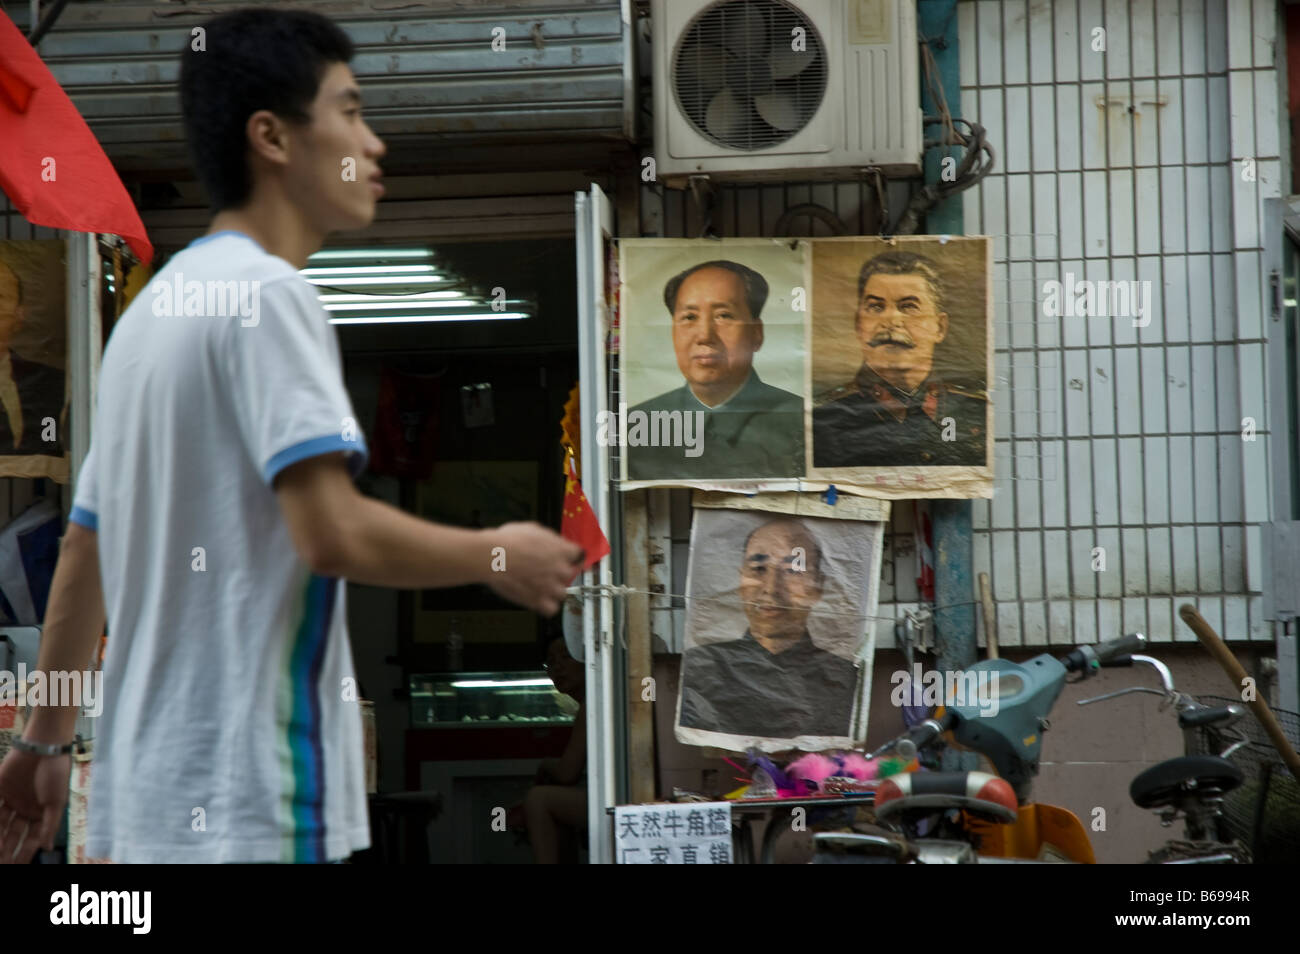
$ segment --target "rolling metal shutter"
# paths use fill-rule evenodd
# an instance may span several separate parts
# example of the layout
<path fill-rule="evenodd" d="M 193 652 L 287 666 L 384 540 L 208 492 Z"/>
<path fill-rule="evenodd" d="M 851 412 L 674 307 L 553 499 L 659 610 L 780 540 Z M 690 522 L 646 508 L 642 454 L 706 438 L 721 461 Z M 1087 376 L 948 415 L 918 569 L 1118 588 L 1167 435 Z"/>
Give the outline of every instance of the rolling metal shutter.
<path fill-rule="evenodd" d="M 467 146 L 480 150 L 513 143 L 620 144 L 632 139 L 633 91 L 631 0 L 380 0 L 329 0 L 311 3 L 283 3 L 276 6 L 312 10 L 332 17 L 357 44 L 352 67 L 363 85 L 369 123 L 388 144 L 390 159 L 432 158 L 432 151 Z M 243 5 L 215 2 L 97 3 L 71 3 L 39 47 L 44 59 L 91 126 L 119 170 L 173 170 L 187 166 L 176 85 L 180 52 L 190 41 L 192 29 L 214 15 Z M 503 50 L 493 51 L 493 37 L 504 38 Z"/>

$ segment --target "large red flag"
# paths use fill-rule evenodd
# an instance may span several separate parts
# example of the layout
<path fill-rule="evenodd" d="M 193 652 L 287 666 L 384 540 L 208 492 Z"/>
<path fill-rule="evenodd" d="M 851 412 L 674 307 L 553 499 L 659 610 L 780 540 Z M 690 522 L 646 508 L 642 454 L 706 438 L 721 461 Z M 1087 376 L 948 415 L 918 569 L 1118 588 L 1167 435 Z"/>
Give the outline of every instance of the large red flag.
<path fill-rule="evenodd" d="M 561 536 L 582 546 L 586 552 L 585 560 L 579 572 L 585 571 L 610 553 L 610 546 L 593 512 L 577 478 L 572 457 L 566 454 L 566 489 L 562 512 Z"/>
<path fill-rule="evenodd" d="M 0 150 L 0 187 L 23 216 L 35 225 L 92 233 L 108 233 L 122 235 L 141 262 L 150 263 L 154 252 L 136 208 L 104 151 L 79 112 L 21 32 L 4 13 L 0 12 Z"/>

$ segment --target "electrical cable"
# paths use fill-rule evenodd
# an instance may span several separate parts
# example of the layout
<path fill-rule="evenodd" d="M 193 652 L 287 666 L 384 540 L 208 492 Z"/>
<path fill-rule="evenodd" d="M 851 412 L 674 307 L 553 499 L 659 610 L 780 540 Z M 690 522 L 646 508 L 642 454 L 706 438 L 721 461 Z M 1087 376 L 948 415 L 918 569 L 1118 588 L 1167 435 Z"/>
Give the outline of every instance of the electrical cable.
<path fill-rule="evenodd" d="M 69 0 L 56 0 L 34 28 L 27 38 L 30 44 L 35 48 L 55 24 L 61 15 Z"/>
<path fill-rule="evenodd" d="M 938 138 L 926 138 L 923 144 L 925 150 L 958 145 L 965 150 L 960 162 L 956 164 L 951 179 L 941 173 L 939 181 L 927 184 L 912 196 L 894 231 L 900 235 L 915 234 L 922 217 L 942 201 L 974 186 L 992 171 L 996 160 L 995 153 L 987 138 L 985 129 L 978 123 L 952 116 L 938 74 L 938 68 L 930 48 L 932 43 L 942 48 L 942 41 L 927 38 L 920 46 L 924 76 L 927 89 L 939 113 L 923 117 L 923 127 L 942 126 Z"/>
<path fill-rule="evenodd" d="M 745 601 L 715 597 L 692 597 L 677 593 L 655 592 L 617 584 L 571 585 L 567 591 L 570 595 L 584 597 L 589 594 L 618 596 L 642 595 L 663 599 L 680 598 L 687 601 L 718 603 L 732 607 L 745 605 Z M 893 623 L 905 618 L 910 614 L 907 610 L 899 617 L 890 617 L 867 614 L 818 611 L 817 616 L 862 620 L 870 620 Z M 924 608 L 927 616 L 939 611 L 959 607 L 977 605 L 979 601 L 974 599 Z M 780 609 L 803 609 L 807 607 L 763 603 L 762 606 Z"/>

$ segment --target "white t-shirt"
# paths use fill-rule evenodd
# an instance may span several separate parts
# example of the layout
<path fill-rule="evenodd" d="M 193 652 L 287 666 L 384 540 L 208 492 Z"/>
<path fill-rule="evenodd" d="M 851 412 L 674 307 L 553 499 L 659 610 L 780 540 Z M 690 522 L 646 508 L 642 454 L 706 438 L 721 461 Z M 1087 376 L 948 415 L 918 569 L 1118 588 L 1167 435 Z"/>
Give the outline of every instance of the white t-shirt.
<path fill-rule="evenodd" d="M 198 240 L 169 261 L 120 318 L 104 351 L 92 444 L 77 483 L 71 520 L 96 530 L 108 626 L 103 709 L 95 727 L 86 855 L 120 862 L 315 862 L 336 860 L 369 846 L 360 715 L 346 624 L 344 581 L 313 575 L 296 553 L 271 485 L 276 474 L 297 460 L 345 450 L 354 476 L 364 468 L 368 453 L 344 387 L 337 339 L 313 287 L 289 264 L 238 232 L 220 232 Z"/>

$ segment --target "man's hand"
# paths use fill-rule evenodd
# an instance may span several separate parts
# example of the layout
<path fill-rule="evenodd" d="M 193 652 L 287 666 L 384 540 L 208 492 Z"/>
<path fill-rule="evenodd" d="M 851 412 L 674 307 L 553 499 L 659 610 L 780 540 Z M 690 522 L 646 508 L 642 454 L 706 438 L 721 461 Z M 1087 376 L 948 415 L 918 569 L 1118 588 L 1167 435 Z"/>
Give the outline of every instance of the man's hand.
<path fill-rule="evenodd" d="M 60 825 L 67 798 L 71 764 L 69 755 L 47 757 L 11 750 L 0 764 L 0 864 L 29 864 L 38 849 L 52 850 L 54 837 Z"/>
<path fill-rule="evenodd" d="M 490 587 L 504 598 L 548 617 L 557 613 L 566 596 L 568 586 L 576 573 L 584 552 L 580 547 L 539 524 L 528 522 L 518 522 L 504 525 L 492 532 L 495 545 L 502 547 L 502 568 L 491 573 L 487 581 Z"/>

